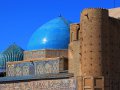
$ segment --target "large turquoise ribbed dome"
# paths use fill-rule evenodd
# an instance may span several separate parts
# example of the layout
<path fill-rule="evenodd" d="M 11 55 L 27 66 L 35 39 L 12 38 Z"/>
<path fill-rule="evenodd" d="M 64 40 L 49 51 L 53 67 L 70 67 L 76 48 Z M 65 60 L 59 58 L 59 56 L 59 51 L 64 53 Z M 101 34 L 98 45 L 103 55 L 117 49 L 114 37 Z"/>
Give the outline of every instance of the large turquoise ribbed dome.
<path fill-rule="evenodd" d="M 61 17 L 58 17 L 48 22 L 35 31 L 29 41 L 27 48 L 29 50 L 45 49 L 67 49 L 68 47 L 70 35 L 70 21 L 66 20 L 64 17 L 60 16 Z"/>

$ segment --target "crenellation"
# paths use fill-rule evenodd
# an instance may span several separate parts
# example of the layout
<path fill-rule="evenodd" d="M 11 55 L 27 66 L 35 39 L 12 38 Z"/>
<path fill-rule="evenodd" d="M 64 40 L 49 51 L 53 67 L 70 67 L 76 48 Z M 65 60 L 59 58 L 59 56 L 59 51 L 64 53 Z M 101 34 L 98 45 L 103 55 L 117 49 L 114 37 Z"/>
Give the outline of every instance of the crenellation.
<path fill-rule="evenodd" d="M 70 27 L 70 42 L 79 40 L 80 39 L 79 35 L 80 29 L 80 24 L 71 24 Z"/>

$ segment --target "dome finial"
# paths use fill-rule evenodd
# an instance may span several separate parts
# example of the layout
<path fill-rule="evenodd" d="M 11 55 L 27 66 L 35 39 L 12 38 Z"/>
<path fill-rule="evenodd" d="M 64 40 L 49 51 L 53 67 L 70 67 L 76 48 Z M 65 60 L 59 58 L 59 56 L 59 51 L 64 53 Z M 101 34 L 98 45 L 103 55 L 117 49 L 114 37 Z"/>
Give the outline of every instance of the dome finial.
<path fill-rule="evenodd" d="M 61 13 L 60 12 L 59 17 L 62 17 Z"/>

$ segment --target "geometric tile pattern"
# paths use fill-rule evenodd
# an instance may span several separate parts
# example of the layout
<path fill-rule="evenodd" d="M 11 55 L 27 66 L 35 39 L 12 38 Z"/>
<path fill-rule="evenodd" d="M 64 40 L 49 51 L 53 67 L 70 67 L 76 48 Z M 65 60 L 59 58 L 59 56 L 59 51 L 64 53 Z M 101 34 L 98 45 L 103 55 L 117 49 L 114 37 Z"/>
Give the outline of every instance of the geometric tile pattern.
<path fill-rule="evenodd" d="M 64 70 L 64 61 L 63 63 L 64 60 L 57 59 L 55 60 L 40 60 L 34 61 L 30 62 L 32 61 L 27 62 L 15 63 L 10 64 L 12 63 L 8 63 L 7 66 L 6 70 L 7 72 L 7 76 L 23 76 L 34 75 L 49 74 L 59 73 L 61 71 L 59 70 Z"/>
<path fill-rule="evenodd" d="M 35 66 L 35 74 L 38 75 L 42 74 L 55 73 L 59 73 L 59 60 L 53 60 L 49 61 L 41 61 L 37 62 L 39 61 L 34 62 Z"/>
<path fill-rule="evenodd" d="M 76 80 L 74 79 L 59 79 L 57 80 L 41 80 L 31 81 L 19 82 L 15 82 L 13 83 L 14 82 L 10 83 L 0 84 L 0 90 L 76 90 Z"/>

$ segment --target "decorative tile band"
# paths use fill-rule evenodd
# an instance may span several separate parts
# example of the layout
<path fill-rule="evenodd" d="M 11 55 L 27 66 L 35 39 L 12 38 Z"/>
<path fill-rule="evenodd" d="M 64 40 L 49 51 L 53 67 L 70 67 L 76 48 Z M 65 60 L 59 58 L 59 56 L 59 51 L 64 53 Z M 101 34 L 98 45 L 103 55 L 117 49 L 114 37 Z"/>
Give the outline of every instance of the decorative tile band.
<path fill-rule="evenodd" d="M 20 82 L 8 83 L 4 84 L 0 84 L 0 90 L 76 90 L 76 80 L 74 79 L 59 79 L 57 80 L 42 80 L 34 81 Z"/>
<path fill-rule="evenodd" d="M 34 61 L 30 62 L 32 61 L 26 62 L 24 61 L 20 63 L 11 63 L 13 64 L 9 63 L 7 64 L 6 73 L 7 71 L 7 76 L 23 76 L 34 75 L 49 74 L 59 73 L 62 72 L 68 68 L 65 68 L 65 64 L 66 66 L 65 62 L 68 60 L 60 59 L 59 58 L 55 60 L 40 60 Z"/>

